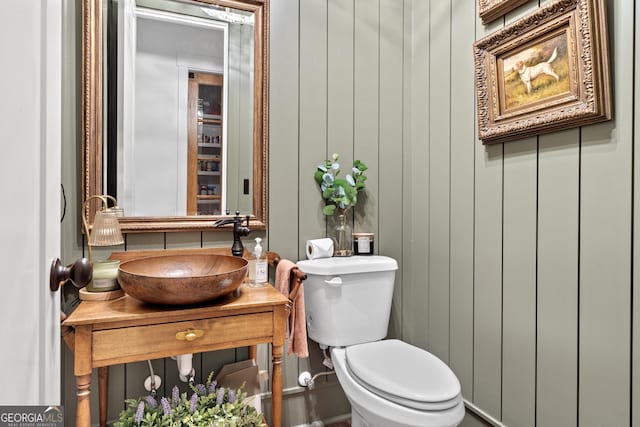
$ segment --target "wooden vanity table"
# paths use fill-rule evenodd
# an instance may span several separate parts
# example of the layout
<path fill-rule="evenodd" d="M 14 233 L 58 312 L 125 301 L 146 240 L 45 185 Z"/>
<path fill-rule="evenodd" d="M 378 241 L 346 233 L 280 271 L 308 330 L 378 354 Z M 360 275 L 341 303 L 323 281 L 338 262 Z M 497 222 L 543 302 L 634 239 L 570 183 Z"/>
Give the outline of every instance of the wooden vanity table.
<path fill-rule="evenodd" d="M 76 427 L 89 427 L 91 419 L 89 402 L 92 368 L 100 368 L 100 375 L 103 379 L 110 365 L 167 357 L 183 354 L 204 352 L 246 346 L 250 347 L 249 357 L 255 357 L 255 345 L 263 343 L 272 343 L 272 427 L 280 427 L 282 411 L 282 373 L 281 369 L 283 346 L 285 341 L 288 298 L 270 286 L 259 288 L 250 288 L 243 284 L 236 293 L 205 305 L 184 307 L 148 305 L 126 295 L 111 301 L 83 301 L 62 324 L 74 328 L 74 372 L 77 384 L 77 404 Z M 106 420 L 106 390 L 100 390 L 101 426 Z"/>

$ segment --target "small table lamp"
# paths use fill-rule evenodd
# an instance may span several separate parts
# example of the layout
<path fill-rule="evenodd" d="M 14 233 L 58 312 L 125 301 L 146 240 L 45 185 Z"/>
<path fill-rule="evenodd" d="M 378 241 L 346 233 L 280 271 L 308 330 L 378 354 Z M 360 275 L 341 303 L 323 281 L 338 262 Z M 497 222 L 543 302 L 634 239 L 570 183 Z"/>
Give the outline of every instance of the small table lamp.
<path fill-rule="evenodd" d="M 88 259 L 93 265 L 93 279 L 87 288 L 80 290 L 81 299 L 110 299 L 120 297 L 123 293 L 116 281 L 119 261 L 115 260 L 93 261 L 92 256 L 92 246 L 98 246 L 103 247 L 124 244 L 124 239 L 120 227 L 118 217 L 123 216 L 124 210 L 118 206 L 116 199 L 108 195 L 95 195 L 88 198 L 83 205 L 82 215 L 84 230 L 87 237 L 88 253 Z M 96 212 L 93 224 L 90 228 L 85 214 L 88 206 L 92 199 L 98 199 L 102 201 L 102 207 Z M 107 199 L 112 199 L 114 207 L 109 208 Z M 100 294 L 98 298 L 91 298 L 90 294 Z"/>

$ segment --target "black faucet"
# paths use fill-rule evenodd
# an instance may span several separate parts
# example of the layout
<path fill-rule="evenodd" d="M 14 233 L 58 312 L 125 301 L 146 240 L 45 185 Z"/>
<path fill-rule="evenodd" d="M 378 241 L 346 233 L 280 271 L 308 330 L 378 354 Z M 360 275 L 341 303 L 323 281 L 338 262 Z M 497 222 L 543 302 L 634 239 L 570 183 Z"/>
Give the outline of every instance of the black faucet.
<path fill-rule="evenodd" d="M 251 231 L 249 227 L 250 219 L 249 214 L 244 217 L 240 216 L 240 212 L 237 210 L 235 216 L 226 218 L 221 218 L 214 223 L 214 228 L 233 223 L 233 244 L 231 249 L 232 255 L 242 257 L 244 252 L 244 248 L 241 240 L 241 236 L 247 236 Z M 246 217 L 246 226 L 243 226 L 243 222 Z"/>

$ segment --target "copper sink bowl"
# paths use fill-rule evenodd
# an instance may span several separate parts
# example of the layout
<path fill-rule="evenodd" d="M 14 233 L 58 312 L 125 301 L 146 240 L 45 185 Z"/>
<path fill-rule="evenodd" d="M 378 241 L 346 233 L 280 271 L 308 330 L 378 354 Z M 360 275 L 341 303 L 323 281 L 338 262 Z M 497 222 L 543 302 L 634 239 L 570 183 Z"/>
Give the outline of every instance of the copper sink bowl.
<path fill-rule="evenodd" d="M 148 257 L 122 262 L 119 267 L 118 280 L 124 292 L 133 297 L 148 303 L 168 305 L 182 305 L 206 302 L 231 293 L 237 289 L 243 281 L 246 275 L 248 262 L 243 258 L 225 255 L 203 254 L 199 255 L 189 254 L 180 255 L 165 255 Z"/>

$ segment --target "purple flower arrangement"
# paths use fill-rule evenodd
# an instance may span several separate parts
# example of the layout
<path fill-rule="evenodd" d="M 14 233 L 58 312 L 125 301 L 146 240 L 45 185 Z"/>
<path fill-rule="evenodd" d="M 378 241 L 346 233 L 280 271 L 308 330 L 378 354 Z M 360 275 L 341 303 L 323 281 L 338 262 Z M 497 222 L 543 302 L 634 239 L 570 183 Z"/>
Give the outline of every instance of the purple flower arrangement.
<path fill-rule="evenodd" d="M 145 403 L 141 401 L 138 405 L 135 416 L 135 422 L 140 423 L 144 415 Z"/>
<path fill-rule="evenodd" d="M 151 409 L 153 409 L 157 408 L 158 405 L 157 402 L 153 396 L 149 395 L 145 397 L 145 400 L 148 405 Z"/>
<path fill-rule="evenodd" d="M 189 411 L 192 413 L 193 413 L 197 410 L 198 395 L 197 393 L 193 393 L 191 398 L 190 401 L 190 407 Z"/>
<path fill-rule="evenodd" d="M 172 389 L 172 403 L 175 407 L 180 401 L 180 396 L 179 389 L 177 385 L 175 385 Z"/>
<path fill-rule="evenodd" d="M 164 415 L 168 417 L 171 413 L 171 406 L 168 400 L 164 397 L 162 397 L 161 400 L 161 404 L 162 410 Z"/>
<path fill-rule="evenodd" d="M 186 392 L 181 393 L 177 386 L 173 386 L 170 399 L 162 396 L 159 401 L 153 396 L 127 400 L 127 407 L 120 415 L 119 419 L 114 423 L 114 427 L 124 427 L 145 426 L 154 427 L 173 426 L 178 427 L 185 426 L 215 426 L 258 427 L 263 425 L 263 417 L 246 399 L 246 393 L 240 389 L 236 390 L 223 387 L 218 387 L 217 382 L 212 380 L 213 374 L 211 372 L 205 384 L 188 384 L 191 391 L 190 398 Z"/>

